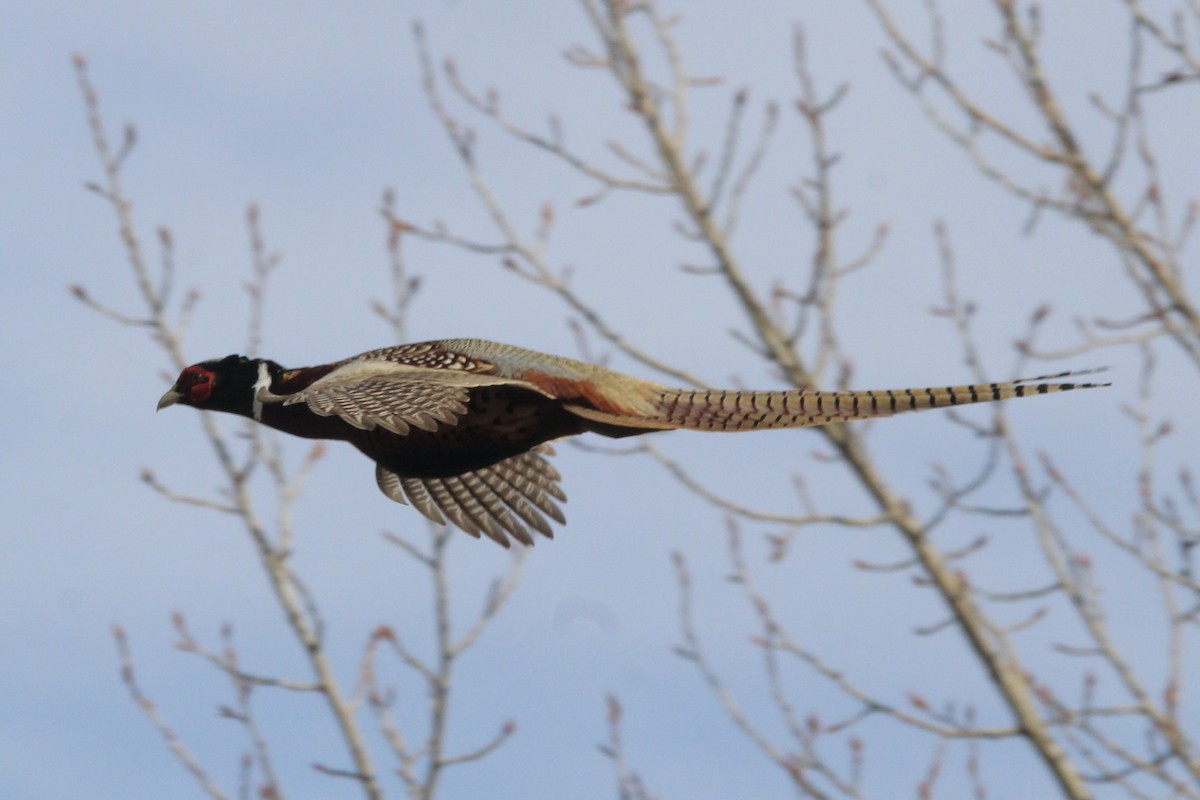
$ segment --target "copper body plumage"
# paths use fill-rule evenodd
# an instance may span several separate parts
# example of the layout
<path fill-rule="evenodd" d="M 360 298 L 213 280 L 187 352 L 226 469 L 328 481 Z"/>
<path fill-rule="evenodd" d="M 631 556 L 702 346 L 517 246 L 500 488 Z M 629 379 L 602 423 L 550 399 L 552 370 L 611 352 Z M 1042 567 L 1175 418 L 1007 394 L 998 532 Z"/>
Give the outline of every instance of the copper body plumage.
<path fill-rule="evenodd" d="M 391 500 L 412 505 L 436 523 L 451 523 L 474 536 L 485 535 L 508 547 L 510 537 L 532 545 L 531 529 L 551 537 L 550 518 L 562 524 L 560 474 L 547 462 L 553 440 L 586 432 L 618 438 L 662 430 L 743 431 L 813 426 L 911 411 L 1108 385 L 1063 381 L 1086 372 L 1069 372 L 1007 382 L 893 390 L 819 391 L 808 389 L 764 391 L 674 389 L 584 362 L 483 340 L 456 339 L 403 345 L 370 351 L 335 363 L 289 370 L 272 361 L 234 355 L 189 366 L 159 402 L 159 409 L 175 403 L 237 414 L 296 436 L 348 441 L 375 462 L 378 486 Z"/>

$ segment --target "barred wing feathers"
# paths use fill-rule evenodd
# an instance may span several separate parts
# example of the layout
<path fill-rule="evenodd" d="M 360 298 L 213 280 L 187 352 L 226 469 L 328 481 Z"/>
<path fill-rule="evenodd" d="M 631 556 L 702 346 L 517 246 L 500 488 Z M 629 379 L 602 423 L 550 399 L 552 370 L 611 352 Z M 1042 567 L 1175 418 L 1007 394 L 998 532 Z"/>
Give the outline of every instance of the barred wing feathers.
<path fill-rule="evenodd" d="M 561 476 L 543 457 L 554 454 L 551 447 L 544 445 L 529 452 L 514 456 L 487 467 L 455 476 L 432 478 L 402 477 L 379 464 L 375 469 L 378 486 L 389 498 L 401 503 L 409 502 L 429 519 L 439 524 L 450 522 L 475 537 L 486 535 L 503 546 L 509 547 L 509 536 L 526 545 L 534 544 L 528 527 L 552 539 L 553 534 L 546 516 L 562 524 L 565 519 L 555 500 L 565 501 L 565 496 L 558 485 Z"/>
<path fill-rule="evenodd" d="M 407 435 L 412 427 L 428 431 L 435 431 L 439 424 L 453 425 L 466 413 L 470 390 L 484 386 L 511 385 L 535 391 L 540 391 L 531 384 L 491 374 L 438 368 L 418 367 L 388 361 L 373 360 L 347 363 L 314 382 L 310 386 L 282 399 L 284 406 L 305 402 L 310 410 L 321 416 L 337 416 L 356 428 L 370 430 L 378 426 L 398 435 Z"/>

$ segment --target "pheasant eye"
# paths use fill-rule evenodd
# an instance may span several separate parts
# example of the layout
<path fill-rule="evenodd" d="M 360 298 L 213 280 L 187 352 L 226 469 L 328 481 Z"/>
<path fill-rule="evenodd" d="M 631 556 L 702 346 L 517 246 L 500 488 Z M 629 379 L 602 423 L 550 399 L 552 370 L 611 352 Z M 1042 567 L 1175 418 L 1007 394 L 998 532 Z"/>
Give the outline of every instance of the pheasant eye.
<path fill-rule="evenodd" d="M 211 372 L 202 368 L 195 368 L 187 375 L 190 385 L 188 389 L 189 397 L 192 403 L 197 404 L 203 403 L 209 399 L 213 389 L 212 380 L 213 376 Z"/>

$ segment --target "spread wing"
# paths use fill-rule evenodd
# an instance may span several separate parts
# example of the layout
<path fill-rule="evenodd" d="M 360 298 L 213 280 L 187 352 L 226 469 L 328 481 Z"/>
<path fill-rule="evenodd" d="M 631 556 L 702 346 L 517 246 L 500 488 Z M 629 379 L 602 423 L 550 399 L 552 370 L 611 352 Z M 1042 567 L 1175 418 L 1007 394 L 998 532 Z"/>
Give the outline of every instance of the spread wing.
<path fill-rule="evenodd" d="M 551 539 L 553 535 L 546 515 L 562 524 L 566 520 L 554 500 L 565 501 L 565 496 L 558 485 L 561 476 L 543 457 L 554 453 L 550 446 L 542 445 L 534 450 L 509 458 L 491 466 L 456 476 L 436 478 L 416 478 L 402 477 L 380 465 L 375 470 L 380 489 L 390 498 L 401 503 L 411 502 L 422 514 L 439 524 L 450 522 L 475 537 L 485 534 L 503 546 L 509 547 L 508 535 L 527 545 L 533 545 L 533 540 L 526 525 Z"/>
<path fill-rule="evenodd" d="M 470 389 L 478 387 L 503 384 L 514 385 L 540 392 L 532 384 L 484 373 L 421 367 L 382 361 L 349 362 L 293 394 L 280 396 L 260 391 L 259 402 L 282 402 L 285 406 L 304 402 L 313 413 L 324 416 L 338 416 L 352 426 L 365 430 L 380 427 L 398 435 L 407 435 L 412 427 L 428 431 L 435 431 L 440 423 L 452 426 L 466 412 Z"/>

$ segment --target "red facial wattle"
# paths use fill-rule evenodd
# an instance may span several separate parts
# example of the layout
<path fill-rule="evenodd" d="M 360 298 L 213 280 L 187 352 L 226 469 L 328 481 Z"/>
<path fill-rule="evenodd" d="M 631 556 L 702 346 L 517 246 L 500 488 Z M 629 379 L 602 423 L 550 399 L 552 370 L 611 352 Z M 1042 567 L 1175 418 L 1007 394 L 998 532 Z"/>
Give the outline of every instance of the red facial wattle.
<path fill-rule="evenodd" d="M 214 378 L 213 372 L 202 367 L 194 366 L 185 371 L 181 382 L 188 398 L 190 403 L 197 405 L 201 405 L 207 401 L 212 393 Z"/>

